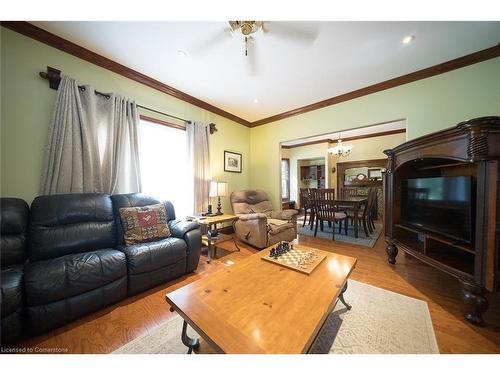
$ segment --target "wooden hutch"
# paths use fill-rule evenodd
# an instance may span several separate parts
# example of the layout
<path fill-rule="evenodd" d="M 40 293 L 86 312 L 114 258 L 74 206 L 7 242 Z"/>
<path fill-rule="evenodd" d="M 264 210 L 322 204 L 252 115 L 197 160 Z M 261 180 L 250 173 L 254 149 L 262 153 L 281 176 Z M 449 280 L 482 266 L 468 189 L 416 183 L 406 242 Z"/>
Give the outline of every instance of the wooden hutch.
<path fill-rule="evenodd" d="M 387 245 L 388 263 L 396 264 L 396 257 L 400 249 L 424 262 L 457 278 L 461 285 L 466 319 L 475 324 L 483 324 L 482 314 L 488 309 L 488 301 L 485 296 L 487 292 L 497 292 L 500 288 L 500 194 L 500 117 L 493 116 L 474 119 L 460 123 L 454 127 L 415 139 L 389 150 L 383 151 L 388 157 L 385 196 L 385 232 Z M 465 243 L 440 234 L 403 223 L 401 216 L 402 180 L 406 179 L 449 176 L 471 176 L 472 226 L 472 241 Z"/>
<path fill-rule="evenodd" d="M 383 183 L 383 177 L 387 164 L 387 158 L 375 159 L 356 161 L 344 162 L 339 162 L 336 164 L 337 180 L 337 195 L 338 197 L 342 196 L 345 188 L 356 191 L 355 196 L 368 196 L 368 189 L 373 187 L 376 188 L 377 194 L 377 198 L 375 202 L 374 215 L 374 220 L 382 219 L 383 211 L 383 195 L 382 191 Z M 360 173 L 361 176 L 354 176 L 354 178 L 348 178 L 347 172 L 351 170 L 365 170 L 366 174 Z M 375 176 L 371 175 L 372 172 L 376 172 Z"/>

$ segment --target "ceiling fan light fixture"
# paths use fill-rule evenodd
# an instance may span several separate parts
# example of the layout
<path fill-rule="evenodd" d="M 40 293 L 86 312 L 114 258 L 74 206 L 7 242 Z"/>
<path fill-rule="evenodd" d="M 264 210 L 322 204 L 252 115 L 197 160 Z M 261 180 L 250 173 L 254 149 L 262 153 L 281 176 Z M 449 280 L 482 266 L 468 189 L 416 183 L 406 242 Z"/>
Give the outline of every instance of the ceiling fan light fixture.
<path fill-rule="evenodd" d="M 243 36 L 248 36 L 255 33 L 261 29 L 262 27 L 262 21 L 229 21 L 229 23 L 230 27 L 233 32 L 239 31 Z"/>
<path fill-rule="evenodd" d="M 241 26 L 241 31 L 243 35 L 250 35 L 252 32 L 253 28 L 252 24 L 248 23 L 243 23 Z"/>

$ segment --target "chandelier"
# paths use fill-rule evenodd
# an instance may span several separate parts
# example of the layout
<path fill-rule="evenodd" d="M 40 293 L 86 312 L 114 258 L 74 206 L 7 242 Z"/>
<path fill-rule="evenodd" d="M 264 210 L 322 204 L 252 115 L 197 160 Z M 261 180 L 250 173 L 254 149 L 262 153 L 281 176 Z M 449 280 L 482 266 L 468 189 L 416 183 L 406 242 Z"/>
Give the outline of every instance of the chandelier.
<path fill-rule="evenodd" d="M 339 134 L 339 138 L 337 141 L 337 145 L 334 147 L 328 149 L 328 152 L 338 157 L 346 157 L 350 154 L 353 147 L 352 145 L 344 145 L 342 142 L 341 137 L 341 133 Z"/>

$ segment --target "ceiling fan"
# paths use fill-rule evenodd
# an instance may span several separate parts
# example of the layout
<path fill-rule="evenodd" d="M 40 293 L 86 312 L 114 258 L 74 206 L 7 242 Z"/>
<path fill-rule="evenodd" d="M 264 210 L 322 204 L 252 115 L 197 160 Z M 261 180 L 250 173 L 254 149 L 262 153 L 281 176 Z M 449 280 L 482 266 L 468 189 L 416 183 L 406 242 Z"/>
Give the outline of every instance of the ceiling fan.
<path fill-rule="evenodd" d="M 236 33 L 240 32 L 244 36 L 245 48 L 245 56 L 248 56 L 248 42 L 253 43 L 254 39 L 251 35 L 263 29 L 263 21 L 229 21 L 230 29 L 231 33 Z"/>
<path fill-rule="evenodd" d="M 318 34 L 318 30 L 312 30 L 310 28 L 299 27 L 297 22 L 259 21 L 228 21 L 230 26 L 209 37 L 202 46 L 205 49 L 222 42 L 229 36 L 233 37 L 237 36 L 241 37 L 244 44 L 244 56 L 247 57 L 252 75 L 256 74 L 256 49 L 255 47 L 260 37 L 256 36 L 261 33 L 267 37 L 275 37 L 301 43 L 303 45 L 307 46 L 313 43 Z"/>

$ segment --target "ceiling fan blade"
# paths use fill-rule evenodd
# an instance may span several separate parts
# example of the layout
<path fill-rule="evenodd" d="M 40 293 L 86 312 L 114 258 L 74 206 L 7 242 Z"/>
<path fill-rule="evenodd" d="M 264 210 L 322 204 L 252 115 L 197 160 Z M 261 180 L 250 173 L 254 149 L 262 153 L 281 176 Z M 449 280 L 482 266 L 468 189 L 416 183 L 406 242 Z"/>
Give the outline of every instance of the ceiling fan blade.
<path fill-rule="evenodd" d="M 273 21 L 275 22 L 265 22 L 262 27 L 262 31 L 268 36 L 273 36 L 298 42 L 309 45 L 314 43 L 320 31 L 315 27 L 313 29 L 310 23 L 303 23 L 302 27 L 299 22 Z"/>
<path fill-rule="evenodd" d="M 192 54 L 199 54 L 207 51 L 225 42 L 226 41 L 231 39 L 232 35 L 232 31 L 230 28 L 226 28 L 209 35 L 193 45 L 189 52 Z"/>

